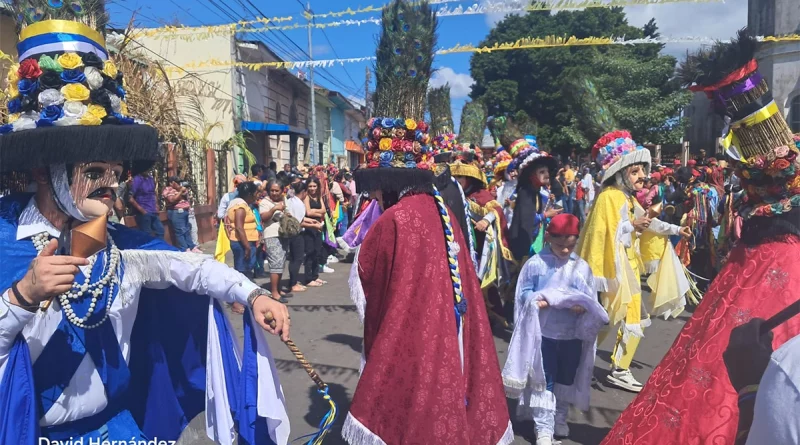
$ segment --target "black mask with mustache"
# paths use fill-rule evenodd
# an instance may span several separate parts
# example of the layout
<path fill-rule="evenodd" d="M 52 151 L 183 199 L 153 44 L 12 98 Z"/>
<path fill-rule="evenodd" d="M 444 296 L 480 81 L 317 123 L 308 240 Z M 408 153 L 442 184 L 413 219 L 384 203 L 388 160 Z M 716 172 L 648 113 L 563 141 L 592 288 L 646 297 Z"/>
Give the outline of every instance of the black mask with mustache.
<path fill-rule="evenodd" d="M 109 187 L 101 187 L 91 193 L 87 196 L 87 199 L 92 199 L 97 198 L 103 195 L 110 193 L 112 202 L 116 201 L 117 198 L 115 190 Z"/>

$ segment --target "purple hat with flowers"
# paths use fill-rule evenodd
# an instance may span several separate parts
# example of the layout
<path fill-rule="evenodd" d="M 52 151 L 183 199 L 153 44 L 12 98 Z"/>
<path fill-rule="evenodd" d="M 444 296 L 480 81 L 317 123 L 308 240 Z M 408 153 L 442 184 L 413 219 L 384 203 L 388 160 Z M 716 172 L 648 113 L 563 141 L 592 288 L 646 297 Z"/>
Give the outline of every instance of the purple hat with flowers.
<path fill-rule="evenodd" d="M 603 171 L 602 183 L 612 178 L 618 172 L 627 167 L 636 164 L 645 164 L 645 169 L 649 172 L 651 165 L 651 156 L 649 150 L 637 144 L 632 138 L 630 133 L 625 130 L 621 130 L 608 133 L 599 139 L 592 149 L 592 156 Z"/>

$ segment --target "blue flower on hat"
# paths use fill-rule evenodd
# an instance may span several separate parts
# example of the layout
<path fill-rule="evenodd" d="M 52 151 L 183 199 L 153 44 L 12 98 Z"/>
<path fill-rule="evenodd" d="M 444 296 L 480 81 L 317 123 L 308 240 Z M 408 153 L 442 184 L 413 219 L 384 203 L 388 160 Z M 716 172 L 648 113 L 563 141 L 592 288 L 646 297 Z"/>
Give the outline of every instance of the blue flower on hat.
<path fill-rule="evenodd" d="M 422 154 L 423 153 L 428 153 L 429 149 L 430 148 L 426 145 L 422 145 L 420 150 Z"/>
<path fill-rule="evenodd" d="M 67 84 L 74 83 L 83 83 L 86 79 L 86 78 L 83 72 L 78 70 L 64 70 L 60 75 L 61 79 Z"/>
<path fill-rule="evenodd" d="M 40 119 L 37 123 L 37 126 L 43 126 L 40 122 L 44 121 L 48 123 L 52 123 L 62 117 L 64 113 L 62 107 L 58 105 L 51 105 L 44 108 L 40 113 Z"/>
<path fill-rule="evenodd" d="M 38 87 L 38 81 L 33 81 L 29 79 L 23 79 L 18 82 L 18 89 L 21 94 L 25 95 L 29 95 L 37 91 Z"/>
<path fill-rule="evenodd" d="M 36 121 L 36 126 L 40 128 L 43 127 L 50 127 L 54 126 L 54 122 L 43 119 L 40 119 Z"/>
<path fill-rule="evenodd" d="M 414 154 L 410 152 L 405 152 L 404 155 L 403 160 L 406 162 L 413 161 L 415 158 Z"/>
<path fill-rule="evenodd" d="M 111 115 L 113 116 L 118 120 L 119 124 L 126 125 L 130 125 L 135 123 L 134 119 L 129 117 L 126 117 L 118 113 L 115 113 Z"/>
<path fill-rule="evenodd" d="M 0 125 L 0 135 L 9 133 L 13 130 L 13 126 L 11 124 L 7 124 L 5 125 Z"/>
<path fill-rule="evenodd" d="M 394 127 L 397 128 L 401 128 L 405 129 L 405 120 L 403 119 L 397 118 L 399 119 L 395 119 Z"/>
<path fill-rule="evenodd" d="M 422 141 L 424 137 L 424 133 L 420 130 L 416 130 L 415 133 L 415 139 L 420 142 Z"/>
<path fill-rule="evenodd" d="M 379 163 L 379 167 L 384 168 L 392 167 L 391 166 L 391 162 L 385 162 L 383 161 Z"/>
<path fill-rule="evenodd" d="M 20 99 L 16 98 L 12 100 L 7 103 L 8 112 L 11 114 L 18 113 L 22 111 L 22 103 Z"/>
<path fill-rule="evenodd" d="M 416 162 L 412 161 L 407 161 L 406 164 L 406 168 L 416 168 L 417 166 Z"/>
<path fill-rule="evenodd" d="M 122 86 L 118 86 L 116 92 L 117 96 L 124 100 L 126 96 L 126 92 L 125 90 Z"/>
<path fill-rule="evenodd" d="M 381 125 L 382 127 L 388 129 L 392 128 L 394 125 L 394 119 L 390 118 L 384 118 L 383 120 L 382 118 Z"/>
<path fill-rule="evenodd" d="M 380 158 L 379 158 L 381 163 L 386 162 L 391 162 L 394 158 L 394 154 L 390 151 L 384 151 L 380 152 Z"/>

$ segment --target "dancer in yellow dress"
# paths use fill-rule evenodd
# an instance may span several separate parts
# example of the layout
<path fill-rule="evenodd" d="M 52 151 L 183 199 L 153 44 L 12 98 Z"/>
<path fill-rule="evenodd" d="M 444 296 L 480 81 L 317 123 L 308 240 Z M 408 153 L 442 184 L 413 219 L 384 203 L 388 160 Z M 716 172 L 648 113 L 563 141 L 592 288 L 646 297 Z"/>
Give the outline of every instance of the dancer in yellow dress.
<path fill-rule="evenodd" d="M 604 135 L 593 148 L 593 156 L 603 171 L 602 183 L 603 187 L 581 233 L 576 253 L 590 264 L 600 295 L 600 301 L 608 313 L 611 327 L 620 325 L 611 359 L 613 368 L 608 377 L 608 382 L 618 387 L 635 392 L 641 391 L 642 385 L 632 375 L 629 368 L 645 327 L 650 325 L 649 314 L 669 316 L 680 314 L 685 304 L 685 294 L 689 287 L 685 277 L 680 271 L 680 264 L 672 249 L 664 248 L 654 270 L 658 281 L 645 309 L 642 303 L 640 277 L 644 267 L 639 249 L 639 236 L 645 232 L 662 236 L 681 234 L 688 237 L 689 230 L 648 217 L 635 198 L 635 193 L 643 187 L 651 165 L 650 152 L 636 144 L 628 131 L 617 131 Z"/>

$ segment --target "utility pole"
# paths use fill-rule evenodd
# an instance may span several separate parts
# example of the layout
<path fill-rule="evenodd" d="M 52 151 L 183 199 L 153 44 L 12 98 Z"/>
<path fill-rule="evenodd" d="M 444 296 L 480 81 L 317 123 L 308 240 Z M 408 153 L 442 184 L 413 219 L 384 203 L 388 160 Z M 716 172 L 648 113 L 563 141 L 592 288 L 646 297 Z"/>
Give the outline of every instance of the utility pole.
<path fill-rule="evenodd" d="M 370 116 L 369 107 L 369 86 L 371 75 L 369 65 L 365 69 L 365 75 L 366 73 L 365 80 L 365 113 L 368 118 Z"/>
<path fill-rule="evenodd" d="M 314 72 L 313 63 L 312 32 L 312 21 L 313 19 L 310 0 L 307 3 L 307 7 L 306 11 L 308 15 L 308 49 L 309 57 L 312 62 L 309 66 L 310 94 L 312 127 L 311 134 L 309 139 L 310 143 L 310 155 L 311 165 L 315 165 L 317 147 L 316 140 L 316 117 L 315 94 Z"/>

